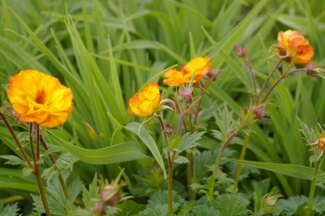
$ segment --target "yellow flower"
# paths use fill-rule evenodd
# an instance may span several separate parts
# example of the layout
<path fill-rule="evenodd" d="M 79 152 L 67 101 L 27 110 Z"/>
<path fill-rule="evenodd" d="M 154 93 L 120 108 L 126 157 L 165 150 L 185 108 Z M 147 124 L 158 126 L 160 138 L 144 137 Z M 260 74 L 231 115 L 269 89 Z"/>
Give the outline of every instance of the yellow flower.
<path fill-rule="evenodd" d="M 298 64 L 307 64 L 311 62 L 311 58 L 312 58 L 314 54 L 314 50 L 313 48 L 305 38 L 297 31 L 296 31 L 289 30 L 284 32 L 280 31 L 278 35 L 278 51 L 281 57 L 282 56 L 289 56 L 286 60 L 290 62 L 295 56 L 295 63 Z"/>
<path fill-rule="evenodd" d="M 160 111 L 161 107 L 160 102 L 161 100 L 161 96 L 159 91 L 159 87 L 157 83 L 151 83 L 140 92 L 136 93 L 134 96 L 129 99 L 129 105 L 130 109 L 128 112 L 135 115 L 139 117 L 149 117 L 151 116 L 156 112 Z"/>
<path fill-rule="evenodd" d="M 73 101 L 72 103 L 73 96 L 71 90 L 60 83 L 58 79 L 36 70 L 22 70 L 17 75 L 9 77 L 9 86 L 7 93 L 8 98 L 13 108 L 18 115 L 18 120 L 25 122 L 33 122 L 41 126 L 52 128 L 64 123 L 67 119 L 73 108 Z"/>
<path fill-rule="evenodd" d="M 201 80 L 205 74 L 209 71 L 211 66 L 210 62 L 210 58 L 207 56 L 205 57 L 198 57 L 193 59 L 184 66 L 183 67 L 182 66 L 180 71 L 178 71 L 174 69 L 167 71 L 164 75 L 165 79 L 163 81 L 164 84 L 171 86 L 178 86 L 184 84 L 190 83 L 192 77 L 195 72 L 193 83 L 195 83 Z"/>

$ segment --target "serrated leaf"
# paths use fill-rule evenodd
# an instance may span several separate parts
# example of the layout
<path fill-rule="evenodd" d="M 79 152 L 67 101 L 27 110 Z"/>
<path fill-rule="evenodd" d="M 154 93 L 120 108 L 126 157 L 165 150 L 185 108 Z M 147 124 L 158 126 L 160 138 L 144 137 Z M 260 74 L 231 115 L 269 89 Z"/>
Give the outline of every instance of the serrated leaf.
<path fill-rule="evenodd" d="M 74 163 L 78 161 L 78 158 L 70 153 L 71 152 L 68 152 L 64 154 L 59 156 L 60 157 L 56 160 L 56 164 L 58 168 L 63 170 L 69 168 L 72 173 L 73 165 Z"/>
<path fill-rule="evenodd" d="M 177 137 L 173 139 L 170 141 L 170 145 L 169 150 L 171 151 L 179 147 L 181 143 L 180 140 L 181 140 L 181 136 L 177 136 Z"/>
<path fill-rule="evenodd" d="M 212 207 L 210 207 L 205 204 L 203 205 L 199 205 L 194 207 L 191 212 L 192 213 L 191 216 L 224 216 L 222 215 L 221 215 L 219 211 L 217 211 Z"/>
<path fill-rule="evenodd" d="M 3 206 L 2 202 L 0 202 L 0 215 L 2 216 L 17 215 L 17 214 L 19 210 L 18 205 L 17 207 L 17 203 L 15 203 L 11 205 L 6 205 L 4 208 L 4 204 Z"/>
<path fill-rule="evenodd" d="M 32 175 L 33 169 L 34 168 L 24 167 L 22 171 L 23 176 L 25 177 L 30 175 L 31 173 Z"/>
<path fill-rule="evenodd" d="M 161 204 L 154 208 L 147 208 L 143 211 L 138 214 L 138 216 L 166 216 L 168 213 L 168 204 Z"/>
<path fill-rule="evenodd" d="M 284 209 L 282 213 L 285 215 L 290 216 L 294 214 L 299 207 L 299 206 L 303 205 L 303 204 L 308 202 L 308 198 L 306 196 L 300 195 L 302 196 L 295 196 L 291 197 L 288 199 L 287 200 L 283 199 L 279 200 L 279 204 L 278 205 L 279 207 L 283 207 Z"/>
<path fill-rule="evenodd" d="M 233 111 L 229 111 L 227 106 L 225 103 L 224 106 L 218 110 L 218 111 L 215 116 L 216 122 L 217 126 L 218 125 L 220 132 L 222 135 L 222 139 L 219 140 L 223 140 L 227 137 L 227 133 L 228 131 L 233 129 L 234 128 Z M 218 137 L 220 136 L 218 133 Z"/>
<path fill-rule="evenodd" d="M 297 117 L 297 118 L 299 122 L 301 130 L 300 128 L 300 130 L 304 136 L 307 142 L 312 142 L 312 141 L 317 139 L 316 133 L 314 129 L 308 127 L 308 125 L 303 122 Z"/>
<path fill-rule="evenodd" d="M 0 158 L 6 159 L 7 161 L 6 160 L 5 164 L 16 165 L 20 165 L 20 164 L 24 165 L 26 163 L 18 157 L 13 155 L 2 155 L 4 156 L 0 156 Z"/>
<path fill-rule="evenodd" d="M 325 199 L 324 199 L 325 197 L 323 196 L 318 196 L 314 198 L 313 203 L 313 208 L 317 213 L 321 213 L 325 212 Z"/>
<path fill-rule="evenodd" d="M 201 132 L 196 132 L 192 134 L 187 133 L 181 137 L 180 144 L 181 145 L 177 148 L 178 152 L 179 153 L 180 153 L 185 150 L 193 147 L 197 146 L 197 140 L 201 139 L 201 137 L 205 132 L 203 131 Z"/>
<path fill-rule="evenodd" d="M 141 211 L 145 209 L 145 205 L 141 204 L 139 204 L 131 200 L 127 200 L 117 206 L 120 210 L 113 216 L 128 216 L 135 215 Z"/>
<path fill-rule="evenodd" d="M 214 208 L 214 209 L 219 211 L 220 212 L 222 216 L 239 216 L 244 215 L 247 211 L 247 206 L 248 206 L 250 202 L 246 199 L 237 194 L 223 194 L 213 200 L 211 204 Z"/>
<path fill-rule="evenodd" d="M 184 164 L 189 163 L 188 159 L 186 157 L 178 155 L 174 161 L 174 163 L 179 164 Z"/>

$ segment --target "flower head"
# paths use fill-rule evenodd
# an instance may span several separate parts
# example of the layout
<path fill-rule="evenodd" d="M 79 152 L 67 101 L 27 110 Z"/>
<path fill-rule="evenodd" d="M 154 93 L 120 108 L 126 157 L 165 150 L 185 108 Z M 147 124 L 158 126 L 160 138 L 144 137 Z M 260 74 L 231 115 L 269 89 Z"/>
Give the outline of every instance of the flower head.
<path fill-rule="evenodd" d="M 160 103 L 161 101 L 161 96 L 159 91 L 159 87 L 157 83 L 151 83 L 140 92 L 136 93 L 134 96 L 129 99 L 129 105 L 130 109 L 128 112 L 135 115 L 139 117 L 149 117 L 151 116 L 158 111 L 160 111 L 161 107 Z"/>
<path fill-rule="evenodd" d="M 22 70 L 17 75 L 9 77 L 9 86 L 7 93 L 8 98 L 18 116 L 18 120 L 25 122 L 33 122 L 41 126 L 51 128 L 64 123 L 67 119 L 73 108 L 73 103 L 72 101 L 73 97 L 71 89 L 64 86 L 60 83 L 58 79 L 36 70 Z"/>
<path fill-rule="evenodd" d="M 201 80 L 205 74 L 209 71 L 211 66 L 210 62 L 210 58 L 208 56 L 204 57 L 198 57 L 193 59 L 184 66 L 178 71 L 174 69 L 167 71 L 164 75 L 165 79 L 163 81 L 164 84 L 171 86 L 181 86 L 179 85 L 190 83 L 191 80 L 194 73 L 195 73 L 193 83 L 195 83 Z"/>
<path fill-rule="evenodd" d="M 298 64 L 307 64 L 311 62 L 311 58 L 312 58 L 314 54 L 314 50 L 313 48 L 305 38 L 297 31 L 288 30 L 284 32 L 280 31 L 278 35 L 278 39 L 277 48 L 280 55 L 281 56 L 289 56 L 285 59 L 290 62 L 291 60 L 295 58 L 295 63 Z"/>

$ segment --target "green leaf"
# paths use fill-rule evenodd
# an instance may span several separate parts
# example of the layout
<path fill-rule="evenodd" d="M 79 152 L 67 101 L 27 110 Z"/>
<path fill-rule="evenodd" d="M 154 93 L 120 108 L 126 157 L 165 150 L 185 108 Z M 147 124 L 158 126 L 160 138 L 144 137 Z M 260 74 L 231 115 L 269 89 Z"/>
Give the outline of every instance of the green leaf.
<path fill-rule="evenodd" d="M 138 144 L 131 142 L 120 143 L 112 146 L 100 149 L 87 149 L 75 146 L 68 142 L 56 136 L 49 131 L 53 138 L 57 140 L 57 143 L 63 147 L 73 155 L 80 159 L 82 161 L 92 164 L 110 164 L 123 162 L 133 160 L 147 158 L 147 156 L 143 154 Z"/>
<path fill-rule="evenodd" d="M 2 202 L 0 202 L 0 215 L 2 216 L 17 215 L 17 214 L 19 210 L 18 205 L 17 207 L 17 203 L 15 203 L 12 205 L 6 205 L 5 208 Z"/>
<path fill-rule="evenodd" d="M 143 204 L 139 204 L 131 200 L 127 200 L 117 206 L 120 210 L 113 216 L 128 216 L 135 215 L 141 211 L 145 209 L 145 205 Z"/>
<path fill-rule="evenodd" d="M 201 132 L 195 132 L 192 134 L 187 133 L 184 135 L 182 137 L 180 141 L 181 145 L 177 148 L 179 152 L 177 153 L 180 153 L 185 150 L 196 146 L 199 144 L 196 141 L 200 139 L 205 132 L 203 131 Z"/>
<path fill-rule="evenodd" d="M 294 214 L 300 206 L 305 204 L 306 202 L 307 204 L 308 199 L 306 196 L 300 195 L 302 196 L 295 196 L 291 197 L 288 199 L 287 200 L 283 199 L 279 200 L 279 202 L 278 206 L 283 207 L 284 209 L 282 213 L 283 214 L 289 216 L 294 215 Z"/>
<path fill-rule="evenodd" d="M 64 169 L 68 169 L 69 168 L 72 173 L 73 165 L 74 163 L 78 161 L 78 158 L 73 155 L 69 152 L 68 152 L 64 154 L 59 156 L 60 157 L 56 160 L 56 164 L 58 168 L 64 170 Z"/>
<path fill-rule="evenodd" d="M 212 201 L 211 205 L 213 206 L 215 210 L 218 210 L 221 214 L 223 216 L 239 216 L 244 215 L 247 211 L 247 206 L 248 206 L 250 202 L 246 199 L 237 194 L 223 194 L 218 197 Z"/>
<path fill-rule="evenodd" d="M 170 142 L 169 150 L 171 151 L 179 147 L 181 143 L 180 140 L 181 140 L 181 136 L 176 136 L 178 137 L 173 138 Z"/>
<path fill-rule="evenodd" d="M 285 175 L 301 179 L 311 180 L 313 177 L 314 169 L 312 168 L 300 165 L 293 164 L 273 163 L 262 162 L 250 161 L 241 160 L 229 159 L 225 159 L 223 160 L 244 164 L 258 168 L 267 170 L 284 175 Z M 325 172 L 320 170 L 319 175 L 320 176 L 321 176 L 325 174 Z M 325 179 L 319 177 L 318 180 L 325 183 Z"/>
<path fill-rule="evenodd" d="M 221 215 L 219 211 L 216 211 L 213 207 L 209 207 L 209 206 L 205 204 L 203 205 L 199 205 L 194 207 L 191 212 L 190 216 L 224 216 L 222 215 Z"/>
<path fill-rule="evenodd" d="M 300 130 L 304 136 L 307 142 L 311 143 L 317 139 L 317 137 L 314 129 L 308 127 L 308 125 L 303 122 L 298 118 L 298 119 L 300 126 L 301 129 Z"/>
<path fill-rule="evenodd" d="M 97 199 L 99 198 L 99 192 L 100 192 L 99 188 L 97 184 L 98 182 L 97 178 L 97 174 L 96 173 L 91 184 L 89 184 L 89 186 L 88 191 L 83 185 L 82 199 L 85 206 L 85 210 L 87 210 L 91 211 L 95 204 Z"/>
<path fill-rule="evenodd" d="M 0 156 L 0 158 L 6 159 L 7 161 L 6 160 L 5 164 L 18 165 L 22 164 L 23 165 L 26 163 L 18 157 L 13 155 L 2 155 L 4 156 Z"/>
<path fill-rule="evenodd" d="M 184 164 L 189 163 L 188 159 L 186 157 L 178 155 L 174 161 L 174 163 L 179 164 Z"/>
<path fill-rule="evenodd" d="M 161 168 L 164 174 L 165 178 L 167 178 L 166 172 L 162 157 L 160 153 L 156 143 L 149 133 L 144 127 L 140 127 L 140 124 L 135 122 L 130 122 L 125 128 L 137 135 L 144 143 L 148 148 L 153 155 L 157 162 Z"/>

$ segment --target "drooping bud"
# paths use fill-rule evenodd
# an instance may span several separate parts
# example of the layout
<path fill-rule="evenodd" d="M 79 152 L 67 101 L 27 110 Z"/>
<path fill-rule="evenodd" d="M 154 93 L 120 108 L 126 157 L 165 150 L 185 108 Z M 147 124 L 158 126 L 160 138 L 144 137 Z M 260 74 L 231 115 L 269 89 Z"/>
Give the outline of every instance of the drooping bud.
<path fill-rule="evenodd" d="M 245 57 L 247 52 L 247 50 L 243 47 L 239 47 L 238 45 L 234 45 L 235 50 L 235 54 L 239 57 Z"/>
<path fill-rule="evenodd" d="M 213 81 L 215 81 L 217 78 L 217 76 L 221 70 L 220 69 L 216 69 L 214 70 L 210 70 L 206 75 L 207 77 Z"/>
<path fill-rule="evenodd" d="M 324 78 L 324 74 L 325 70 L 316 64 L 317 63 L 312 62 L 308 64 L 305 69 L 306 73 L 307 76 L 312 77 L 320 76 L 320 77 Z"/>
<path fill-rule="evenodd" d="M 260 105 L 255 107 L 254 108 L 253 113 L 255 114 L 256 118 L 261 119 L 266 115 L 266 110 L 264 105 Z"/>

